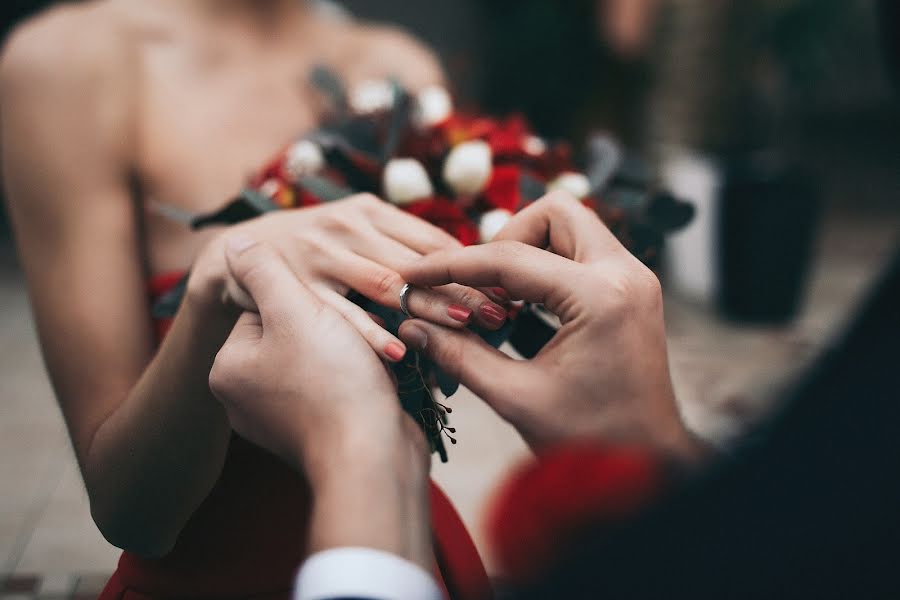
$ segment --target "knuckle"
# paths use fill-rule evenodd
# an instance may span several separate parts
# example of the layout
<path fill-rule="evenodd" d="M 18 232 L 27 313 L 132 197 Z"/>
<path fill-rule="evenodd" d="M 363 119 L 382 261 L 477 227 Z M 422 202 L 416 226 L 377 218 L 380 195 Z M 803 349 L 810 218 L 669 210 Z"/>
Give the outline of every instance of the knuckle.
<path fill-rule="evenodd" d="M 364 212 L 371 212 L 371 211 L 382 207 L 383 203 L 378 197 L 371 193 L 363 193 L 353 196 L 349 201 L 351 202 Z"/>
<path fill-rule="evenodd" d="M 642 265 L 638 267 L 626 269 L 606 278 L 604 285 L 605 289 L 604 293 L 606 308 L 612 315 L 621 318 L 627 318 L 637 313 L 646 314 L 661 308 L 663 302 L 661 285 L 654 273 Z"/>
<path fill-rule="evenodd" d="M 326 231 L 333 234 L 347 234 L 355 230 L 354 222 L 347 214 L 342 211 L 334 211 L 322 216 L 320 226 Z"/>
<path fill-rule="evenodd" d="M 394 291 L 399 289 L 403 284 L 401 278 L 394 272 L 386 269 L 373 272 L 371 282 L 373 291 L 380 297 L 390 296 Z"/>
<path fill-rule="evenodd" d="M 574 205 L 579 204 L 574 195 L 567 191 L 558 189 L 549 192 L 543 197 L 542 201 L 551 212 L 568 213 Z"/>
<path fill-rule="evenodd" d="M 230 263 L 230 270 L 235 280 L 243 287 L 250 291 L 265 285 L 270 278 L 270 270 L 274 259 L 278 256 L 276 251 L 267 242 L 260 242 L 242 252 L 235 260 Z"/>
<path fill-rule="evenodd" d="M 471 308 L 476 307 L 487 300 L 482 294 L 472 289 L 473 288 L 462 287 L 455 296 L 456 296 L 456 302 L 464 306 Z"/>
<path fill-rule="evenodd" d="M 255 289 L 259 286 L 264 285 L 268 278 L 267 270 L 268 266 L 262 256 L 255 256 L 253 260 L 242 264 L 235 274 L 236 278 L 241 285 L 249 289 Z"/>
<path fill-rule="evenodd" d="M 654 310 L 661 307 L 663 303 L 663 297 L 661 284 L 656 274 L 644 265 L 640 265 L 636 278 L 640 281 L 639 287 L 643 303 L 647 308 Z"/>
<path fill-rule="evenodd" d="M 323 254 L 329 249 L 329 246 L 321 236 L 315 235 L 311 235 L 309 231 L 303 231 L 295 232 L 292 242 L 296 251 L 305 256 L 315 256 Z"/>
<path fill-rule="evenodd" d="M 633 282 L 627 277 L 618 276 L 610 278 L 607 282 L 606 301 L 609 316 L 619 318 L 623 318 L 627 316 L 634 307 L 634 301 L 635 295 Z"/>

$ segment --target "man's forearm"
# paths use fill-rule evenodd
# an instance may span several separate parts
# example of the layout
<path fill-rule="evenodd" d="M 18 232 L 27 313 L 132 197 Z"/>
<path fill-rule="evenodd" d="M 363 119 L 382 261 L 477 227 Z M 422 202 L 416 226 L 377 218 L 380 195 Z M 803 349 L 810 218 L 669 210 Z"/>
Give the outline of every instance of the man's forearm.
<path fill-rule="evenodd" d="M 388 552 L 410 561 L 430 571 L 433 563 L 427 481 L 427 473 L 422 472 L 421 467 L 408 459 L 408 449 L 395 451 L 386 449 L 389 444 L 386 440 L 385 447 L 372 448 L 371 443 L 366 451 L 333 462 L 335 467 L 322 475 L 313 477 L 314 504 L 310 536 L 310 553 L 340 547 L 365 547 Z"/>

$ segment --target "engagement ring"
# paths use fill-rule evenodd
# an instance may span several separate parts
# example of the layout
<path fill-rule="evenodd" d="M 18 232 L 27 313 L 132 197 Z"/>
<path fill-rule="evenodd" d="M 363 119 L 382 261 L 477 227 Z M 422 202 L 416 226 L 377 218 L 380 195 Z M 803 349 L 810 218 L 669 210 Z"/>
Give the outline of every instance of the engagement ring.
<path fill-rule="evenodd" d="M 412 318 L 408 305 L 408 296 L 412 288 L 410 284 L 406 283 L 401 289 L 399 296 L 400 304 L 400 308 L 403 313 L 408 317 Z"/>

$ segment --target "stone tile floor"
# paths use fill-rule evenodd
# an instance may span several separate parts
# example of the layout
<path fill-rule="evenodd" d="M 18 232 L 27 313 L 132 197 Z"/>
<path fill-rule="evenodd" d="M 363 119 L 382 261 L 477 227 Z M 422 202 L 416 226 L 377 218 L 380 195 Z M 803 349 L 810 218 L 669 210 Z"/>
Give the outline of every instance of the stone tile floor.
<path fill-rule="evenodd" d="M 87 500 L 58 409 L 43 369 L 22 281 L 10 251 L 0 252 L 0 598 L 95 598 L 116 562 L 118 551 L 105 542 L 91 522 Z M 726 442 L 767 412 L 774 390 L 814 356 L 839 328 L 900 239 L 900 211 L 890 208 L 872 213 L 829 209 L 805 308 L 798 320 L 784 328 L 751 328 L 723 322 L 704 309 L 674 297 L 666 299 L 673 376 L 685 416 L 694 429 L 711 439 Z M 451 399 L 459 440 L 447 465 L 437 464 L 433 474 L 453 498 L 486 555 L 489 565 L 493 563 L 481 532 L 480 519 L 489 492 L 503 472 L 529 454 L 514 432 L 468 392 L 462 391 Z"/>

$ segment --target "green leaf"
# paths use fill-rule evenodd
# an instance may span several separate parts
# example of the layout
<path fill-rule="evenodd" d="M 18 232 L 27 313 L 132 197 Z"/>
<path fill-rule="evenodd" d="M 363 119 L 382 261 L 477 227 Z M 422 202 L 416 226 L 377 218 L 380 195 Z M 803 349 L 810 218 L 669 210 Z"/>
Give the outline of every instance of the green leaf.
<path fill-rule="evenodd" d="M 383 163 L 387 163 L 395 154 L 402 138 L 409 126 L 411 118 L 412 104 L 410 96 L 402 86 L 396 81 L 391 81 L 394 92 L 394 101 L 388 124 L 387 132 L 381 156 Z"/>
<path fill-rule="evenodd" d="M 169 319 L 175 316 L 179 308 L 185 293 L 188 280 L 190 274 L 186 274 L 174 287 L 159 297 L 151 308 L 151 314 L 154 319 Z"/>
<path fill-rule="evenodd" d="M 313 69 L 310 75 L 310 82 L 327 96 L 334 110 L 342 114 L 348 112 L 348 105 L 347 94 L 342 82 L 334 72 L 325 66 L 317 65 Z"/>
<path fill-rule="evenodd" d="M 298 183 L 301 187 L 324 202 L 329 202 L 345 198 L 355 193 L 352 189 L 341 186 L 324 177 L 311 175 L 302 177 Z"/>
<path fill-rule="evenodd" d="M 252 188 L 246 188 L 233 200 L 220 210 L 195 217 L 190 224 L 193 229 L 199 229 L 208 225 L 232 224 L 251 219 L 267 212 L 279 210 L 279 206 L 262 193 Z"/>

